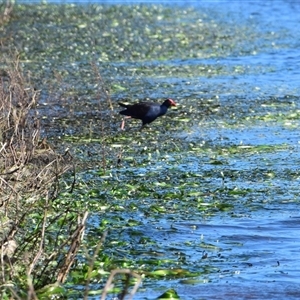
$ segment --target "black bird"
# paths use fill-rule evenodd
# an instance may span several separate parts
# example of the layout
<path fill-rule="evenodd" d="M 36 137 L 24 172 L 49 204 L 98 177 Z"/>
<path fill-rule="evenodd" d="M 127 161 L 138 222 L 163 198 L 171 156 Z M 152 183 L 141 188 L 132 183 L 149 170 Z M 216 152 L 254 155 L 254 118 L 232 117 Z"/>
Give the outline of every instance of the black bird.
<path fill-rule="evenodd" d="M 161 104 L 150 102 L 142 102 L 131 105 L 127 104 L 119 103 L 119 105 L 126 108 L 126 109 L 119 112 L 121 114 L 127 116 L 127 118 L 133 118 L 142 120 L 142 127 L 147 124 L 151 123 L 152 122 L 158 117 L 163 115 L 167 113 L 168 108 L 172 106 L 176 106 L 176 104 L 173 99 L 168 98 Z M 121 129 L 124 129 L 125 121 L 123 118 Z"/>

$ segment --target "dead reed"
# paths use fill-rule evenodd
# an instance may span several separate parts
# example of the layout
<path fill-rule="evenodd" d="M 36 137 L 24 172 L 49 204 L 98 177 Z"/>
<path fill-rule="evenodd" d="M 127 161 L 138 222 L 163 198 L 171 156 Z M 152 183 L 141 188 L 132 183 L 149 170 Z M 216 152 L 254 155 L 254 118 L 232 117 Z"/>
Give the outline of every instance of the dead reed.
<path fill-rule="evenodd" d="M 0 1 L 0 26 L 9 20 L 11 16 L 11 14 L 13 10 L 14 2 L 11 0 L 7 0 L 5 1 Z"/>
<path fill-rule="evenodd" d="M 62 154 L 56 153 L 43 137 L 39 136 L 41 131 L 38 112 L 36 108 L 39 98 L 39 91 L 33 89 L 24 75 L 19 61 L 16 56 L 13 60 L 7 59 L 2 70 L 0 70 L 0 248 L 0 259 L 1 263 L 0 278 L 2 296 L 8 294 L 18 296 L 20 290 L 27 291 L 29 299 L 37 298 L 35 291 L 50 284 L 61 284 L 65 281 L 72 265 L 76 258 L 76 254 L 80 246 L 88 212 L 77 213 L 70 204 L 56 205 L 55 200 L 61 189 L 60 181 L 67 172 L 74 172 L 72 157 L 68 151 Z"/>

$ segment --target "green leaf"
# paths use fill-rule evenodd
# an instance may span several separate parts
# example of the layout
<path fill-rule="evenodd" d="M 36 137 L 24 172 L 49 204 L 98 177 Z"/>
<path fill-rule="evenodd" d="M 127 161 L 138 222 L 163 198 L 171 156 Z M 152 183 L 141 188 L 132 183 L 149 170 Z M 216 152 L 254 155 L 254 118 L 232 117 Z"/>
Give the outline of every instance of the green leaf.
<path fill-rule="evenodd" d="M 180 299 L 180 298 L 177 293 L 174 289 L 169 289 L 156 299 Z"/>

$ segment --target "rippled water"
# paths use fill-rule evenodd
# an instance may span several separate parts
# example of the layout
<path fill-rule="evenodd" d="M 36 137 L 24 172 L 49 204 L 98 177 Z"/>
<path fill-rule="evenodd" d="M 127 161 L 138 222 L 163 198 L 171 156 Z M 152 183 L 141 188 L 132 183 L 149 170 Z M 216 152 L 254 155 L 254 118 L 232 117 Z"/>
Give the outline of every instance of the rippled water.
<path fill-rule="evenodd" d="M 140 292 L 136 299 L 152 299 L 161 294 L 162 288 L 175 287 L 179 295 L 184 299 L 300 299 L 299 272 L 300 247 L 299 224 L 299 175 L 297 179 L 279 178 L 271 182 L 260 181 L 261 189 L 266 185 L 273 185 L 273 193 L 261 195 L 262 199 L 251 200 L 258 203 L 258 208 L 250 210 L 241 203 L 240 210 L 235 218 L 223 216 L 216 216 L 204 222 L 190 215 L 190 221 L 174 221 L 162 220 L 152 228 L 147 224 L 144 229 L 148 235 L 155 237 L 162 248 L 174 247 L 185 252 L 190 263 L 201 260 L 203 248 L 196 246 L 204 241 L 215 246 L 212 250 L 207 250 L 209 258 L 203 259 L 203 266 L 213 261 L 215 267 L 219 268 L 218 273 L 198 278 L 201 283 L 187 284 L 179 280 L 160 282 L 156 288 L 147 289 L 147 283 L 144 283 L 145 292 Z M 199 9 L 204 6 L 214 10 L 217 18 L 222 18 L 227 21 L 238 22 L 254 22 L 259 30 L 273 32 L 275 39 L 269 41 L 270 47 L 260 48 L 259 44 L 255 45 L 256 54 L 247 56 L 231 56 L 201 61 L 206 64 L 218 64 L 230 68 L 237 65 L 245 68 L 245 75 L 230 76 L 222 75 L 211 78 L 203 83 L 203 78 L 189 78 L 192 84 L 191 91 L 196 85 L 200 89 L 205 85 L 211 95 L 223 85 L 224 94 L 219 94 L 220 102 L 232 110 L 245 106 L 260 112 L 264 104 L 258 100 L 274 96 L 281 97 L 292 96 L 295 111 L 299 110 L 300 55 L 299 48 L 299 40 L 300 4 L 293 1 L 248 2 L 236 1 L 230 3 L 212 2 L 198 3 Z M 292 125 L 275 122 L 268 123 L 259 121 L 253 126 L 245 124 L 236 128 L 223 128 L 221 122 L 213 129 L 204 125 L 192 127 L 189 132 L 178 133 L 179 137 L 189 141 L 210 141 L 215 144 L 252 145 L 290 145 L 289 149 L 247 160 L 243 157 L 229 160 L 225 168 L 248 171 L 254 168 L 273 168 L 277 171 L 285 169 L 299 172 L 299 122 L 297 119 Z M 250 188 L 254 185 L 259 186 L 255 179 L 250 177 L 246 180 L 242 178 L 233 182 L 229 179 L 228 184 Z M 199 162 L 193 162 L 188 169 L 201 173 L 206 168 Z M 287 108 L 274 109 L 275 112 L 289 110 L 289 99 L 285 98 L 281 101 Z M 185 242 L 195 243 L 194 249 L 185 250 L 183 246 Z M 177 64 L 198 64 L 198 60 L 189 60 Z M 242 98 L 233 104 L 230 95 Z"/>
<path fill-rule="evenodd" d="M 291 210 L 283 211 L 272 211 L 254 214 L 250 217 L 242 217 L 235 219 L 210 220 L 206 223 L 200 222 L 179 222 L 171 225 L 177 232 L 169 232 L 170 224 L 162 221 L 160 234 L 154 233 L 160 240 L 174 240 L 173 246 L 180 252 L 180 245 L 188 241 L 204 241 L 216 247 L 212 250 L 207 250 L 209 258 L 203 259 L 203 266 L 214 262 L 214 266 L 220 268 L 215 276 L 203 276 L 200 280 L 202 284 L 186 284 L 177 281 L 164 283 L 166 285 L 177 286 L 178 293 L 185 299 L 262 299 L 267 296 L 271 299 L 295 299 L 300 296 L 299 277 L 299 272 L 294 262 L 299 260 L 299 236 L 297 232 L 299 224 L 299 214 Z M 202 249 L 195 248 L 192 252 L 186 253 L 190 262 L 202 256 Z M 159 290 L 152 295 L 159 295 Z M 169 248 L 170 243 L 166 243 Z M 161 231 L 165 231 L 162 235 Z"/>
<path fill-rule="evenodd" d="M 205 65 L 227 70 L 209 78 L 184 74 L 180 77 L 142 77 L 150 85 L 159 87 L 157 92 L 154 88 L 147 96 L 154 97 L 162 92 L 161 83 L 173 83 L 175 99 L 182 105 L 189 99 L 190 95 L 200 95 L 204 97 L 218 97 L 222 109 L 220 114 L 199 124 L 198 122 L 176 133 L 176 138 L 181 139 L 182 143 L 207 144 L 217 146 L 282 146 L 268 153 L 240 154 L 221 157 L 222 165 L 213 165 L 204 158 L 185 153 L 182 165 L 177 166 L 178 172 L 187 171 L 201 175 L 206 172 L 215 172 L 216 176 L 209 181 L 203 183 L 210 187 L 219 185 L 229 188 L 249 189 L 249 193 L 238 197 L 233 196 L 227 201 L 236 202 L 236 212 L 224 213 L 205 218 L 197 214 L 182 212 L 182 218 L 151 219 L 144 216 L 142 212 L 137 211 L 134 217 L 141 220 L 139 230 L 155 241 L 165 256 L 169 255 L 173 257 L 183 253 L 190 268 L 195 263 L 205 266 L 213 265 L 215 270 L 206 275 L 200 276 L 194 284 L 188 283 L 183 280 L 160 280 L 154 283 L 150 280 L 146 280 L 134 299 L 153 299 L 169 288 L 175 288 L 182 299 L 300 299 L 299 277 L 300 273 L 300 237 L 299 233 L 300 217 L 299 209 L 300 199 L 299 147 L 300 81 L 300 2 L 277 0 L 275 1 L 234 1 L 230 2 L 218 1 L 175 1 L 183 8 L 192 5 L 201 11 L 205 11 L 220 23 L 250 24 L 259 32 L 264 32 L 268 38 L 256 40 L 254 44 L 243 44 L 243 39 L 240 40 L 242 52 L 231 52 L 215 58 L 176 59 L 163 61 L 137 62 L 115 62 L 110 65 L 127 70 L 114 76 L 115 80 L 127 78 L 129 82 L 132 75 L 125 74 L 130 67 L 145 66 L 155 67 L 161 65 L 180 69 L 189 66 Z M 137 85 L 132 84 L 131 94 L 136 95 L 143 93 Z M 237 178 L 225 177 L 228 170 L 238 173 Z M 136 170 L 137 173 L 156 169 L 155 163 L 144 170 Z M 107 1 L 105 3 L 132 3 L 135 1 Z M 143 205 L 151 205 L 149 198 Z M 204 249 L 203 243 L 212 246 Z M 184 243 L 188 243 L 193 246 L 186 247 Z M 153 0 L 146 3 L 159 3 Z M 168 4 L 175 2 L 159 1 Z M 167 162 L 163 168 L 169 168 Z M 204 250 L 208 257 L 202 255 Z M 225 173 L 223 180 L 220 174 Z"/>

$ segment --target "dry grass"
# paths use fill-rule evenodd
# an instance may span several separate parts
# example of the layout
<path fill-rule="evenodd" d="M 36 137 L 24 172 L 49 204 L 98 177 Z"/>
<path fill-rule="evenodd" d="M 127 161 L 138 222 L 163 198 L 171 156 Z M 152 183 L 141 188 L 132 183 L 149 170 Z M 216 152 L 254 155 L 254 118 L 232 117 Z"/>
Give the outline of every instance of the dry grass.
<path fill-rule="evenodd" d="M 54 211 L 53 204 L 60 190 L 60 181 L 63 175 L 70 170 L 74 172 L 72 158 L 69 152 L 60 155 L 54 151 L 45 139 L 41 139 L 40 132 L 39 116 L 36 107 L 40 93 L 28 85 L 17 58 L 13 62 L 6 60 L 6 68 L 0 71 L 0 233 L 1 261 L 0 280 L 3 293 L 8 291 L 16 297 L 16 286 L 7 283 L 19 281 L 31 296 L 27 299 L 36 299 L 35 290 L 49 284 L 60 284 L 65 281 L 80 245 L 87 217 L 87 212 L 80 215 L 68 206 L 62 206 L 59 211 Z M 64 240 L 59 239 L 63 232 Z M 60 225 L 54 226 L 58 220 Z M 38 219 L 33 219 L 34 214 Z"/>
<path fill-rule="evenodd" d="M 53 297 L 52 291 L 66 281 L 72 266 L 77 261 L 77 254 L 81 246 L 87 220 L 88 212 L 78 212 L 73 203 L 57 201 L 57 197 L 62 190 L 61 180 L 66 177 L 68 181 L 63 184 L 72 193 L 75 183 L 75 173 L 74 160 L 69 151 L 59 155 L 45 139 L 41 137 L 41 129 L 37 107 L 40 92 L 31 87 L 23 72 L 17 57 L 12 59 L 5 59 L 4 67 L 0 71 L 0 295 L 1 299 L 24 299 L 24 295 L 29 299 L 35 299 Z M 111 275 L 103 291 L 102 299 L 104 300 L 117 276 L 125 276 L 124 289 L 118 298 L 123 299 L 129 294 L 130 277 L 136 277 L 137 281 L 134 288 L 129 295 L 131 300 L 137 290 L 141 280 L 140 276 L 129 270 L 114 270 Z M 84 299 L 88 298 L 89 288 L 92 272 L 95 268 L 96 257 L 105 240 L 106 233 L 99 243 L 88 267 Z M 103 146 L 103 169 L 105 172 L 106 162 L 105 136 L 102 123 Z M 102 87 L 103 83 L 100 74 L 96 72 L 96 77 Z M 111 102 L 108 93 L 104 90 L 105 96 L 111 108 Z M 102 99 L 103 89 L 99 93 L 99 99 Z"/>
<path fill-rule="evenodd" d="M 10 0 L 8 0 L 0 2 L 0 26 L 2 25 L 10 19 L 12 11 L 13 11 L 13 4 L 14 2 Z"/>

